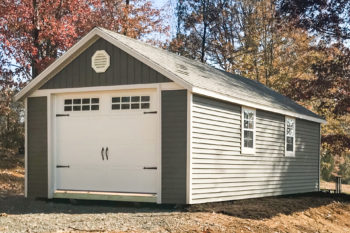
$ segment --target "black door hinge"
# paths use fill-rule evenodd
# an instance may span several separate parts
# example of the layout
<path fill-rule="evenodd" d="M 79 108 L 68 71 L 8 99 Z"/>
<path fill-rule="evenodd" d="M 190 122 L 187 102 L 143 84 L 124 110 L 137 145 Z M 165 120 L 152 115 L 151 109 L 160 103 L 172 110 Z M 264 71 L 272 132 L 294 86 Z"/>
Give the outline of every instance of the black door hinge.
<path fill-rule="evenodd" d="M 143 169 L 156 170 L 157 170 L 157 167 L 143 167 Z"/>
<path fill-rule="evenodd" d="M 56 168 L 70 168 L 70 166 L 68 165 L 56 165 Z"/>
<path fill-rule="evenodd" d="M 69 114 L 56 114 L 56 117 L 62 117 L 69 116 Z"/>

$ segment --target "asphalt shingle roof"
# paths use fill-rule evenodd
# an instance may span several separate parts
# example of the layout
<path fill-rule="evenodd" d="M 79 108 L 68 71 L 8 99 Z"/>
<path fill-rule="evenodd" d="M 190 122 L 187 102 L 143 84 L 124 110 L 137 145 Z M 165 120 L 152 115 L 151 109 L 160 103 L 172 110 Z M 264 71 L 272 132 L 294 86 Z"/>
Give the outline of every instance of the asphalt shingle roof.
<path fill-rule="evenodd" d="M 288 98 L 258 82 L 244 77 L 219 70 L 211 66 L 170 52 L 150 45 L 140 41 L 127 37 L 106 29 L 100 28 L 99 29 L 140 54 L 146 58 L 151 60 L 194 87 L 200 88 L 228 96 L 245 100 L 258 104 L 289 111 L 304 115 L 321 119 L 318 115 L 305 108 Z"/>

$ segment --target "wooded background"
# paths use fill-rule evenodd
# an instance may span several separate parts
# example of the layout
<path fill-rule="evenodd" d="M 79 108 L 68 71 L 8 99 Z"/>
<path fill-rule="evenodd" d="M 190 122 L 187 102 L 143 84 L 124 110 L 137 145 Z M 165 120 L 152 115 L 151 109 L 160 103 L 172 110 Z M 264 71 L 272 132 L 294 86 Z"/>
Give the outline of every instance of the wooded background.
<path fill-rule="evenodd" d="M 36 76 L 95 26 L 100 26 L 123 34 L 130 37 L 143 40 L 178 54 L 207 63 L 220 69 L 254 79 L 283 94 L 325 118 L 328 123 L 322 126 L 321 176 L 328 181 L 333 179 L 334 175 L 342 175 L 345 182 L 350 183 L 350 11 L 350 2 L 346 0 L 241 0 L 166 0 L 163 7 L 156 7 L 153 1 L 145 0 L 0 0 L 0 147 L 2 151 L 13 152 L 23 147 L 23 104 L 12 101 L 14 94 Z"/>

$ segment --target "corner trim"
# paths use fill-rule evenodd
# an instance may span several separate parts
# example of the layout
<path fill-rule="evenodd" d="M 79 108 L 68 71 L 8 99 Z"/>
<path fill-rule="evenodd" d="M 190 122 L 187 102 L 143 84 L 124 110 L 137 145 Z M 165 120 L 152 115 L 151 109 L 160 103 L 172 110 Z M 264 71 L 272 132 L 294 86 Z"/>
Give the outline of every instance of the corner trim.
<path fill-rule="evenodd" d="M 28 196 L 28 98 L 25 98 L 24 102 L 25 114 L 25 156 L 24 154 L 25 160 L 25 188 L 24 195 L 26 199 Z"/>
<path fill-rule="evenodd" d="M 192 204 L 192 111 L 193 95 L 189 90 L 187 93 L 187 159 L 186 178 L 187 176 L 186 183 L 186 204 Z"/>

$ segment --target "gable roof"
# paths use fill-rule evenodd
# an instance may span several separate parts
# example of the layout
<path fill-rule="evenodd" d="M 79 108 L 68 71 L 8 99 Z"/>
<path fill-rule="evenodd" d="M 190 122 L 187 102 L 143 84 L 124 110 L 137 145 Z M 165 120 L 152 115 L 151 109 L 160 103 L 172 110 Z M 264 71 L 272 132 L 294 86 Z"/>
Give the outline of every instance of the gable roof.
<path fill-rule="evenodd" d="M 143 62 L 183 87 L 194 93 L 213 97 L 246 106 L 269 111 L 313 121 L 325 124 L 325 120 L 309 110 L 296 103 L 290 99 L 276 92 L 262 84 L 253 80 L 244 77 L 219 70 L 211 66 L 167 51 L 102 28 L 95 28 L 33 80 L 15 96 L 17 101 L 27 96 L 33 91 L 37 89 L 58 72 L 57 70 L 63 68 L 66 60 L 71 60 L 80 54 L 83 49 L 101 37 Z"/>

